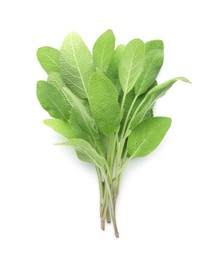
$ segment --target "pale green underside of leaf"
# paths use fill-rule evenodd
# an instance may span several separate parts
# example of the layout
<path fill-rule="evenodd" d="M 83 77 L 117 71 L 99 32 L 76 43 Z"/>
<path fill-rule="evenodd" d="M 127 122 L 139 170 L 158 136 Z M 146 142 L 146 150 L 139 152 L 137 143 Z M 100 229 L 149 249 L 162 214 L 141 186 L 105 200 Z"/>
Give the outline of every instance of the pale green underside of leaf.
<path fill-rule="evenodd" d="M 145 43 L 145 53 L 147 53 L 153 50 L 157 50 L 158 49 L 162 51 L 164 51 L 164 45 L 162 40 L 152 40 Z"/>
<path fill-rule="evenodd" d="M 80 155 L 86 155 L 86 160 L 84 161 L 87 161 L 99 167 L 102 167 L 106 162 L 104 157 L 103 157 L 99 154 L 97 152 L 88 142 L 82 139 L 75 138 L 70 140 L 69 140 L 66 142 L 60 144 L 63 145 L 72 146 L 76 151 L 80 153 Z M 84 158 L 85 160 L 85 157 Z"/>
<path fill-rule="evenodd" d="M 37 50 L 37 56 L 38 60 L 42 67 L 47 73 L 48 74 L 51 72 L 59 72 L 60 69 L 59 64 L 59 57 L 60 53 L 59 50 L 56 49 L 51 47 L 45 46 L 46 47 L 42 47 Z"/>
<path fill-rule="evenodd" d="M 70 98 L 72 101 L 73 106 L 71 112 L 69 121 L 73 132 L 75 137 L 84 139 L 90 143 L 92 142 L 90 133 L 93 132 L 94 122 L 94 121 L 87 112 L 87 111 L 84 105 L 84 102 L 81 100 L 75 95 L 67 88 L 65 88 L 66 93 Z"/>
<path fill-rule="evenodd" d="M 67 89 L 67 87 L 63 81 L 60 74 L 61 73 L 53 72 L 48 75 L 48 77 L 47 82 L 57 88 L 58 91 L 62 93 L 62 94 L 66 99 L 69 103 L 71 107 L 75 105 L 75 104 L 72 100 L 72 99 L 65 90 L 66 87 Z"/>
<path fill-rule="evenodd" d="M 144 121 L 133 130 L 128 139 L 128 142 L 127 146 L 128 152 L 131 157 L 143 157 L 147 155 L 157 148 L 157 147 L 163 139 L 171 124 L 171 119 L 166 117 L 154 117 Z"/>
<path fill-rule="evenodd" d="M 180 80 L 187 83 L 190 83 L 189 80 L 183 77 L 179 77 L 167 81 L 156 86 L 151 89 L 147 94 L 145 98 L 145 101 L 141 108 L 134 118 L 131 123 L 131 129 L 133 129 L 143 120 L 145 116 L 152 107 L 158 98 L 162 97 L 176 81 Z"/>
<path fill-rule="evenodd" d="M 70 120 L 69 120 L 74 137 L 79 138 L 81 138 L 85 140 L 91 144 L 93 143 L 93 140 L 91 138 L 91 134 L 90 125 L 89 127 L 88 123 L 85 123 L 83 118 L 80 118 L 80 114 L 77 108 L 73 108 L 70 115 Z"/>
<path fill-rule="evenodd" d="M 76 119 L 77 121 L 83 128 L 90 129 L 94 128 L 95 123 L 94 119 L 90 116 L 86 108 L 85 101 L 79 98 L 67 88 L 64 88 L 64 92 L 65 92 L 72 105 L 72 109 L 71 114 L 73 110 L 75 115 L 76 115 Z"/>
<path fill-rule="evenodd" d="M 70 139 L 74 137 L 73 133 L 69 124 L 60 119 L 47 119 L 45 120 L 44 121 L 45 125 L 49 126 L 51 128 L 58 133 L 62 135 L 68 139 Z"/>
<path fill-rule="evenodd" d="M 91 116 L 87 108 L 87 105 L 86 100 L 83 100 L 79 98 L 71 92 L 68 88 L 64 88 L 64 90 L 69 99 L 71 100 L 72 108 L 70 115 L 70 119 L 69 120 L 74 137 L 84 139 L 97 148 L 98 147 L 103 151 L 103 145 L 101 140 L 96 130 L 95 129 L 95 121 Z"/>
<path fill-rule="evenodd" d="M 83 139 L 90 143 L 91 145 L 92 143 L 92 142 L 91 138 L 89 134 L 85 129 L 80 126 L 76 119 L 75 111 L 73 109 L 70 116 L 70 120 L 69 120 L 72 132 L 73 132 L 74 138 L 78 138 Z"/>
<path fill-rule="evenodd" d="M 146 92 L 152 85 L 156 79 L 157 76 L 163 63 L 163 51 L 159 49 L 155 50 L 153 50 L 149 52 L 148 51 L 145 55 L 144 67 L 142 72 L 135 85 L 135 92 L 138 96 Z"/>
<path fill-rule="evenodd" d="M 152 40 L 145 43 L 145 54 L 144 67 L 142 72 L 135 85 L 135 91 L 136 95 L 140 95 L 146 92 L 150 89 L 152 85 L 155 81 L 158 74 L 163 63 L 164 56 L 163 52 L 164 50 L 164 46 L 163 41 L 159 40 Z"/>
<path fill-rule="evenodd" d="M 122 90 L 119 80 L 118 74 L 118 70 L 121 58 L 123 54 L 125 47 L 125 45 L 118 45 L 114 52 L 111 60 L 107 71 L 106 73 L 107 77 L 111 80 L 116 87 L 119 94 Z"/>
<path fill-rule="evenodd" d="M 115 37 L 113 32 L 111 31 L 113 30 L 108 30 L 99 37 L 95 43 L 93 49 L 93 58 L 95 67 L 97 67 L 101 72 L 105 73 L 107 70 L 110 62 L 112 58 L 113 52 L 114 54 L 115 41 Z"/>
<path fill-rule="evenodd" d="M 118 95 L 115 87 L 111 81 L 103 74 L 97 72 L 93 76 L 90 82 L 88 91 L 91 109 L 94 118 L 99 129 L 104 135 L 108 136 L 116 131 L 119 125 L 120 121 L 120 109 L 118 101 Z"/>
<path fill-rule="evenodd" d="M 92 55 L 80 36 L 77 33 L 73 32 L 68 34 L 63 43 L 61 47 L 60 56 L 60 66 L 61 74 L 62 78 L 65 83 L 75 94 L 81 98 L 87 98 L 87 90 L 90 79 L 94 71 L 93 60 Z"/>
<path fill-rule="evenodd" d="M 126 46 L 122 56 L 121 59 L 119 66 L 119 72 L 118 70 L 119 75 L 119 79 L 123 90 L 125 94 L 128 94 L 134 86 L 143 69 L 144 61 L 145 48 L 144 44 L 141 40 L 137 39 L 133 39 L 135 40 L 130 41 L 127 46 Z"/>
<path fill-rule="evenodd" d="M 84 162 L 90 163 L 90 164 L 94 165 L 93 161 L 91 161 L 91 159 L 88 155 L 81 151 L 76 151 L 76 152 L 78 159 Z"/>
<path fill-rule="evenodd" d="M 41 105 L 52 117 L 66 121 L 68 120 L 70 114 L 71 106 L 59 90 L 55 89 L 57 88 L 44 81 L 38 81 L 37 84 L 37 96 L 39 101 Z"/>
<path fill-rule="evenodd" d="M 130 91 L 126 98 L 124 106 L 124 111 L 122 121 L 122 125 L 123 125 L 126 118 L 131 105 L 135 97 L 135 93 L 133 89 L 132 91 Z M 135 111 L 140 104 L 142 102 L 146 95 L 144 94 L 143 94 L 139 96 L 138 97 L 130 113 L 128 121 L 130 121 Z M 155 87 L 157 84 L 156 80 L 151 87 L 151 88 Z M 144 119 L 148 118 L 152 111 L 144 118 Z M 119 98 L 122 99 L 122 98 L 123 97 Z"/>

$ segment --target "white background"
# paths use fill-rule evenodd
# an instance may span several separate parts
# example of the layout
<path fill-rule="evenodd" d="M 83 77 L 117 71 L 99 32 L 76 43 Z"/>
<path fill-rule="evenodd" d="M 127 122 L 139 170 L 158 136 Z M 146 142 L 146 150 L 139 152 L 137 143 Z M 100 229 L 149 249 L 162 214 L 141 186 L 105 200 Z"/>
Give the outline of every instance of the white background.
<path fill-rule="evenodd" d="M 82 1 L 53 1 L 8 1 L 0 3 L 0 67 L 0 111 L 1 115 L 0 170 L 0 260 L 36 260 L 104 259 L 173 260 L 220 259 L 220 168 L 219 164 L 220 130 L 220 96 L 219 75 L 220 46 L 219 27 L 220 21 L 218 1 L 190 0 L 118 1 Z M 144 40 L 163 39 L 165 43 L 165 63 L 159 77 L 159 82 L 177 76 L 186 76 L 192 81 L 193 85 L 177 83 L 169 93 L 157 103 L 156 115 L 170 116 L 173 120 L 172 127 L 160 147 L 147 158 L 133 160 L 123 174 L 117 211 L 120 239 L 115 239 L 111 225 L 103 233 L 99 226 L 98 184 L 92 167 L 77 160 L 74 153 L 70 148 L 53 146 L 62 139 L 43 124 L 42 120 L 49 117 L 38 103 L 35 92 L 37 79 L 46 79 L 46 75 L 37 62 L 36 51 L 38 47 L 47 45 L 59 48 L 65 35 L 71 31 L 79 32 L 90 48 L 98 36 L 109 28 L 114 30 L 118 43 L 127 43 L 130 39 L 138 37 Z"/>

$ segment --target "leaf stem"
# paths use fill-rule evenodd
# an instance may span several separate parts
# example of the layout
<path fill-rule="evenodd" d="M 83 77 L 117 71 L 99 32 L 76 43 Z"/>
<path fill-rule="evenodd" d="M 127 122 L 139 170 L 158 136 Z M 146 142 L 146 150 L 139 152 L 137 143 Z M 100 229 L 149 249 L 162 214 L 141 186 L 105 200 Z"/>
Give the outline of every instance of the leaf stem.
<path fill-rule="evenodd" d="M 107 176 L 109 176 L 109 175 L 108 173 L 106 177 L 106 175 L 102 168 L 100 168 L 101 171 L 104 179 L 105 181 L 105 188 L 107 189 L 108 193 L 109 200 L 110 210 L 111 215 L 114 228 L 115 232 L 115 236 L 118 237 L 119 237 L 119 235 L 116 222 L 115 213 L 114 201 L 113 200 L 111 190 Z"/>
<path fill-rule="evenodd" d="M 123 138 L 124 134 L 128 121 L 129 117 L 133 108 L 138 97 L 137 95 L 136 95 L 132 102 L 132 103 L 127 114 L 124 125 L 123 126 L 122 132 L 121 135 Z"/>
<path fill-rule="evenodd" d="M 124 135 L 125 139 L 127 135 L 127 134 L 130 129 L 131 124 L 135 117 L 139 111 L 139 110 L 146 100 L 147 96 L 147 93 L 146 95 L 142 101 L 140 103 L 134 112 L 128 124 L 127 129 Z"/>

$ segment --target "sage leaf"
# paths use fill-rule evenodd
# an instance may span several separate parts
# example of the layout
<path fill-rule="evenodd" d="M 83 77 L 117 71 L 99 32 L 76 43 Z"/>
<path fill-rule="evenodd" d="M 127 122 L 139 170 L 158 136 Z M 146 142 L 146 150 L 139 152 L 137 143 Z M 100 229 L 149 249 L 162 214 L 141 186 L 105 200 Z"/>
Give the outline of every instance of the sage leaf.
<path fill-rule="evenodd" d="M 75 138 L 80 138 L 85 140 L 91 144 L 93 143 L 93 141 L 91 137 L 91 132 L 90 128 L 87 127 L 87 124 L 85 124 L 84 120 L 80 118 L 80 116 L 79 112 L 77 108 L 72 108 L 69 121 L 71 128 Z"/>
<path fill-rule="evenodd" d="M 104 149 L 102 141 L 98 133 L 95 129 L 95 121 L 92 117 L 89 110 L 88 109 L 86 101 L 79 98 L 71 92 L 68 88 L 64 88 L 64 90 L 70 101 L 72 105 L 72 110 L 71 110 L 69 122 L 73 133 L 75 138 L 80 138 L 84 139 L 94 146 L 96 149 L 97 147 L 102 154 L 104 150 Z"/>
<path fill-rule="evenodd" d="M 80 155 L 85 154 L 88 162 L 99 167 L 102 167 L 106 162 L 105 158 L 103 157 L 99 154 L 97 152 L 91 145 L 91 144 L 84 140 L 82 139 L 74 138 L 72 139 L 71 139 L 66 142 L 61 143 L 61 145 L 63 145 L 72 146 L 76 151 L 80 153 Z"/>
<path fill-rule="evenodd" d="M 112 56 L 114 52 L 115 42 L 115 38 L 114 34 L 112 30 L 108 30 L 100 36 L 95 43 L 93 49 L 93 58 L 95 66 L 96 67 L 102 72 L 105 73 L 107 70 L 110 62 L 112 58 Z"/>
<path fill-rule="evenodd" d="M 144 102 L 141 108 L 131 122 L 131 129 L 135 128 L 144 118 L 145 116 L 148 112 L 153 106 L 157 99 L 161 97 L 170 89 L 173 84 L 179 80 L 183 81 L 184 82 L 189 83 L 191 82 L 187 79 L 183 77 L 178 77 L 173 79 L 172 79 L 158 85 L 157 85 L 150 90 L 147 94 L 145 98 Z"/>
<path fill-rule="evenodd" d="M 140 95 L 150 90 L 150 89 L 153 85 L 158 74 L 163 64 L 164 56 L 164 46 L 163 41 L 159 40 L 153 40 L 145 43 L 145 54 L 144 67 L 142 72 L 135 86 L 135 91 L 136 95 Z"/>
<path fill-rule="evenodd" d="M 114 52 L 111 60 L 106 74 L 109 79 L 115 84 L 118 79 L 118 72 L 119 64 L 123 54 L 125 47 L 125 45 L 122 45 L 122 44 L 118 46 L 117 47 Z"/>
<path fill-rule="evenodd" d="M 121 122 L 123 126 L 125 120 L 127 116 L 128 116 L 128 120 L 129 122 L 133 116 L 133 115 L 138 107 L 145 98 L 145 94 L 143 94 L 137 97 L 136 101 L 133 106 L 132 105 L 133 99 L 134 101 L 135 95 L 134 89 L 133 91 L 132 89 L 126 97 L 126 99 L 124 105 L 124 111 L 122 120 Z M 148 118 L 152 113 L 152 110 L 151 112 L 149 111 L 150 113 L 145 116 L 144 119 Z M 156 81 L 152 86 L 152 88 L 156 85 Z M 132 106 L 131 111 L 130 111 L 130 107 Z M 129 110 L 130 112 L 129 116 L 128 115 Z M 119 98 L 122 99 L 122 98 L 123 97 Z"/>
<path fill-rule="evenodd" d="M 145 48 L 144 42 L 138 39 L 133 39 L 135 40 L 130 41 L 125 48 L 119 66 L 119 72 L 118 70 L 119 75 L 119 79 L 123 90 L 125 94 L 128 94 L 134 86 L 134 85 L 139 77 L 143 69 L 144 62 Z"/>
<path fill-rule="evenodd" d="M 111 81 L 103 74 L 97 72 L 92 76 L 89 87 L 88 91 L 90 103 L 91 110 L 94 118 L 99 129 L 104 135 L 108 136 L 116 131 L 119 125 L 120 121 L 120 107 L 118 101 L 118 96 L 117 91 L 115 87 Z"/>
<path fill-rule="evenodd" d="M 46 47 L 42 47 L 37 50 L 37 56 L 38 60 L 42 67 L 46 72 L 48 74 L 51 72 L 58 72 L 60 71 L 59 62 L 59 57 L 60 53 L 59 50 L 56 49 L 51 47 L 45 46 Z"/>
<path fill-rule="evenodd" d="M 140 95 L 146 92 L 151 87 L 155 80 L 162 66 L 164 57 L 163 52 L 162 50 L 158 49 L 154 50 L 147 52 L 145 54 L 144 68 L 141 74 L 136 83 L 135 88 L 135 94 L 139 96 Z"/>
<path fill-rule="evenodd" d="M 154 117 L 144 121 L 133 130 L 128 139 L 128 142 L 127 147 L 129 155 L 133 158 L 134 157 L 143 157 L 147 155 L 157 148 L 157 147 L 163 139 L 171 124 L 171 119 L 167 117 Z"/>
<path fill-rule="evenodd" d="M 86 153 L 85 153 L 81 151 L 76 151 L 76 156 L 77 154 L 78 159 L 84 162 L 91 163 L 89 164 L 95 165 L 93 160 L 92 162 L 91 159 Z"/>
<path fill-rule="evenodd" d="M 90 79 L 94 71 L 93 60 L 92 55 L 80 36 L 77 33 L 73 32 L 66 37 L 61 47 L 60 56 L 60 65 L 61 75 L 65 83 L 75 94 L 81 98 L 87 98 L 87 90 Z"/>
<path fill-rule="evenodd" d="M 83 120 L 85 119 L 80 118 L 80 114 L 78 110 L 73 108 L 70 115 L 70 119 L 69 120 L 72 131 L 74 135 L 74 137 L 83 139 L 90 143 L 100 154 L 104 154 L 104 145 L 101 137 L 94 127 L 94 122 L 93 118 L 90 124 L 89 122 L 87 123 Z"/>
<path fill-rule="evenodd" d="M 48 126 L 58 133 L 62 135 L 68 139 L 70 139 L 74 137 L 72 130 L 69 124 L 60 119 L 47 119 L 42 122 L 46 123 L 44 124 Z"/>
<path fill-rule="evenodd" d="M 71 106 L 59 90 L 45 81 L 38 81 L 37 86 L 37 96 L 39 101 L 41 105 L 52 117 L 66 121 L 68 120 L 70 114 Z"/>
<path fill-rule="evenodd" d="M 89 130 L 94 128 L 95 123 L 94 119 L 90 116 L 86 108 L 85 103 L 82 99 L 79 98 L 67 88 L 64 88 L 64 91 L 68 97 L 72 105 L 71 115 L 75 115 L 74 117 L 75 119 L 79 124 L 82 128 Z"/>
<path fill-rule="evenodd" d="M 79 122 L 77 122 L 76 118 L 76 114 L 74 110 L 72 110 L 70 116 L 69 122 L 70 124 L 71 130 L 74 136 L 74 138 L 78 138 L 83 139 L 85 140 L 91 144 L 92 144 L 92 140 L 87 129 L 84 128 L 80 126 Z"/>
<path fill-rule="evenodd" d="M 148 53 L 153 50 L 159 50 L 164 51 L 164 44 L 162 40 L 152 40 L 145 43 L 145 53 Z"/>
<path fill-rule="evenodd" d="M 48 77 L 47 82 L 57 88 L 59 92 L 60 92 L 64 95 L 66 99 L 69 103 L 71 107 L 75 104 L 74 103 L 73 104 L 72 99 L 65 90 L 65 88 L 67 88 L 61 77 L 60 73 L 54 72 L 53 72 L 48 75 Z M 72 93 L 71 90 L 70 92 Z"/>
<path fill-rule="evenodd" d="M 64 92 L 63 90 L 64 86 L 65 88 L 66 86 L 61 77 L 60 73 L 56 72 L 52 72 L 48 75 L 47 82 L 63 92 Z"/>

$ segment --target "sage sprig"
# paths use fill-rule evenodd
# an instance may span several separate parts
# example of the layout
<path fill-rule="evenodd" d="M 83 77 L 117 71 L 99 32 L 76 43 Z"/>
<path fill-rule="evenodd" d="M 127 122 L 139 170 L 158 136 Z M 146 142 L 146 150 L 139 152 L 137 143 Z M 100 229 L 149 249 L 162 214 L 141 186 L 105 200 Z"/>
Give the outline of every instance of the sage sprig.
<path fill-rule="evenodd" d="M 113 223 L 115 236 L 119 237 L 116 221 L 116 204 L 119 188 L 121 175 L 125 167 L 131 159 L 148 155 L 158 146 L 163 139 L 171 124 L 171 119 L 167 117 L 155 117 L 153 113 L 154 106 L 158 98 L 162 97 L 175 82 L 179 80 L 189 83 L 186 78 L 180 77 L 158 84 L 156 78 L 162 66 L 164 57 L 164 46 L 161 40 L 149 41 L 145 43 L 139 39 L 133 39 L 126 46 L 122 45 L 115 46 L 115 37 L 112 31 L 108 30 L 99 37 L 95 43 L 92 54 L 79 35 L 75 32 L 68 34 L 59 50 L 49 47 L 42 47 L 37 50 L 37 57 L 42 67 L 48 75 L 47 81 L 37 81 L 37 96 L 41 105 L 49 114 L 52 118 L 44 120 L 44 123 L 67 139 L 63 144 L 74 148 L 79 159 L 94 165 L 98 179 L 100 191 L 100 206 L 101 228 L 105 230 L 105 221 Z"/>

